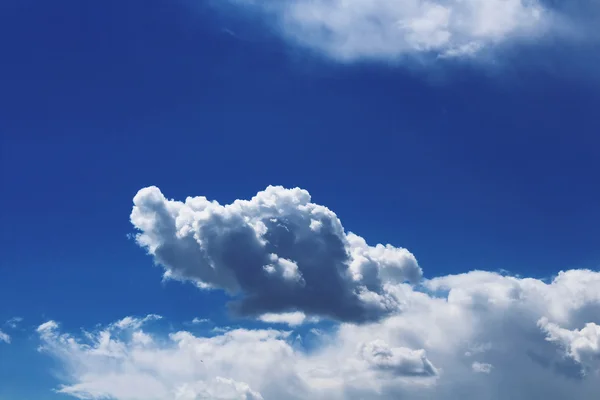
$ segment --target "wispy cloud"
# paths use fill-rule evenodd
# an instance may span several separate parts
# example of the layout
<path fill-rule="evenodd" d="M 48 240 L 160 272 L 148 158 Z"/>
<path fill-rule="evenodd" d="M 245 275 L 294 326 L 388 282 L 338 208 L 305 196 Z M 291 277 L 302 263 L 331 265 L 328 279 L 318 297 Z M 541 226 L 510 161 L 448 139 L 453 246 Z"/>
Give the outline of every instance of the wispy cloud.
<path fill-rule="evenodd" d="M 5 325 L 11 328 L 12 329 L 16 329 L 18 326 L 23 320 L 23 318 L 21 317 L 14 317 L 6 321 Z"/>
<path fill-rule="evenodd" d="M 557 6 L 556 2 L 539 0 L 327 0 L 228 0 L 249 12 L 253 10 L 263 14 L 268 22 L 274 24 L 283 37 L 294 43 L 317 51 L 338 61 L 351 61 L 363 59 L 392 60 L 429 55 L 440 58 L 459 58 L 472 57 L 496 48 L 515 43 L 529 43 L 557 37 L 568 38 L 580 37 L 594 31 L 593 24 L 586 22 L 590 14 L 575 10 L 600 10 L 600 5 L 592 0 L 580 0 L 571 6 Z"/>
<path fill-rule="evenodd" d="M 211 322 L 210 321 L 209 319 L 203 318 L 199 318 L 195 317 L 191 322 L 191 324 L 196 325 L 207 323 Z"/>
<path fill-rule="evenodd" d="M 9 343 L 11 343 L 11 337 L 9 335 L 4 332 L 0 330 L 0 342 Z"/>

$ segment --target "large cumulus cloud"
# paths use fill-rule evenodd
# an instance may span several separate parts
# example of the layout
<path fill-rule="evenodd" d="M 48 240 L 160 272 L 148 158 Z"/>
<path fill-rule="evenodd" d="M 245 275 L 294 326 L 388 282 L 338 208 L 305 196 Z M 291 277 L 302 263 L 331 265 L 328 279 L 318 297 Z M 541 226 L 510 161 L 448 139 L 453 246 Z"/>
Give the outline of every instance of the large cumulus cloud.
<path fill-rule="evenodd" d="M 332 330 L 303 333 L 303 338 L 318 343 L 307 351 L 295 332 L 275 329 L 236 329 L 214 336 L 185 331 L 174 331 L 167 335 L 152 325 L 160 323 L 156 316 L 141 318 L 129 317 L 105 327 L 75 335 L 62 332 L 57 322 L 49 321 L 38 328 L 42 351 L 60 361 L 64 383 L 58 390 L 81 399 L 160 400 L 213 398 L 218 399 L 403 399 L 453 400 L 465 398 L 497 400 L 563 399 L 594 400 L 600 390 L 599 352 L 600 296 L 600 273 L 586 270 L 571 270 L 560 274 L 550 282 L 535 279 L 514 277 L 479 271 L 437 278 L 425 282 L 425 290 L 398 283 L 393 289 L 402 303 L 402 312 L 390 314 L 381 320 L 365 324 L 343 323 Z"/>
<path fill-rule="evenodd" d="M 421 277 L 421 270 L 415 258 L 408 250 L 388 245 L 369 246 L 361 236 L 346 232 L 335 213 L 323 206 L 313 203 L 308 192 L 298 188 L 293 189 L 271 186 L 249 200 L 237 200 L 231 204 L 223 205 L 202 197 L 188 197 L 184 202 L 167 199 L 157 187 L 144 188 L 135 195 L 131 222 L 140 232 L 137 236 L 137 242 L 146 249 L 165 270 L 169 278 L 194 281 L 200 287 L 222 289 L 241 298 L 231 305 L 234 311 L 242 315 L 256 316 L 300 312 L 310 316 L 325 317 L 345 321 L 367 321 L 376 320 L 398 309 L 399 301 L 390 287 L 401 282 L 417 282 Z"/>
<path fill-rule="evenodd" d="M 483 271 L 423 279 L 412 254 L 391 246 L 369 246 L 361 237 L 344 231 L 334 212 L 312 203 L 307 191 L 271 187 L 250 200 L 223 206 L 199 197 L 180 202 L 166 199 L 157 188 L 145 188 L 136 195 L 131 220 L 141 232 L 137 239 L 173 278 L 191 280 L 201 287 L 220 288 L 242 297 L 236 308 L 242 313 L 257 315 L 269 329 L 214 329 L 209 333 L 196 323 L 190 331 L 163 327 L 159 316 L 130 317 L 78 334 L 63 332 L 58 322 L 48 321 L 39 326 L 40 350 L 59 361 L 61 382 L 59 392 L 82 399 L 150 400 L 245 399 L 286 399 L 347 400 L 370 399 L 453 400 L 465 398 L 496 400 L 565 399 L 594 400 L 600 391 L 600 272 L 580 269 L 561 272 L 551 280 L 518 277 Z M 318 325 L 320 316 L 342 320 L 332 327 L 328 324 L 313 329 L 283 330 L 281 323 L 294 327 L 307 322 Z"/>

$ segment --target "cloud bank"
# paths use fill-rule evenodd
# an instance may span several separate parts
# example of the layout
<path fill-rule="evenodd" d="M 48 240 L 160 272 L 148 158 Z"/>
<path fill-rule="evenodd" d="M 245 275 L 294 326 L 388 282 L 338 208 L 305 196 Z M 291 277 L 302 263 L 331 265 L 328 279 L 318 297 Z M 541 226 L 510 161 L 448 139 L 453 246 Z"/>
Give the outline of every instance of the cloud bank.
<path fill-rule="evenodd" d="M 481 271 L 424 279 L 414 256 L 404 249 L 388 245 L 369 246 L 359 235 L 345 232 L 337 216 L 326 207 L 313 203 L 305 190 L 270 187 L 249 200 L 238 200 L 226 206 L 202 197 L 189 197 L 183 202 L 168 199 L 155 187 L 146 188 L 135 195 L 131 221 L 139 231 L 137 239 L 170 278 L 194 282 L 202 290 L 224 290 L 236 297 L 235 310 L 268 324 L 266 329 L 223 328 L 218 326 L 202 336 L 173 326 L 190 326 L 190 322 L 164 321 L 161 316 L 130 317 L 75 334 L 62 331 L 59 323 L 50 320 L 37 327 L 41 351 L 58 361 L 62 385 L 56 390 L 76 398 L 128 400 L 275 399 L 354 400 L 365 399 L 455 400 L 465 398 L 496 400 L 565 399 L 593 399 L 600 390 L 600 272 L 582 269 L 565 271 L 548 281 Z M 339 321 L 332 326 L 294 329 L 305 323 L 317 324 L 322 317 Z M 192 324 L 204 321 L 197 317 Z"/>
<path fill-rule="evenodd" d="M 65 380 L 59 391 L 81 399 L 152 400 L 195 399 L 399 399 L 455 400 L 461 398 L 500 400 L 527 400 L 541 398 L 548 400 L 594 399 L 600 389 L 600 273 L 586 270 L 572 270 L 561 273 L 550 284 L 536 279 L 511 277 L 480 271 L 436 278 L 425 282 L 426 291 L 418 291 L 410 284 L 397 284 L 394 288 L 403 305 L 402 310 L 377 321 L 365 324 L 343 323 L 329 332 L 305 333 L 301 339 L 316 341 L 317 345 L 309 350 L 305 349 L 297 333 L 278 329 L 235 329 L 212 337 L 198 336 L 186 331 L 174 331 L 166 336 L 153 326 L 158 319 L 129 317 L 93 331 L 75 335 L 62 332 L 57 322 L 49 321 L 38 328 L 42 351 L 60 362 Z"/>
<path fill-rule="evenodd" d="M 586 16 L 593 15 L 600 16 L 598 4 L 591 0 L 561 3 L 539 0 L 229 0 L 229 4 L 234 4 L 247 11 L 252 10 L 265 16 L 286 39 L 340 61 L 352 61 L 360 59 L 393 60 L 409 56 L 430 55 L 444 58 L 457 57 L 470 57 L 489 49 L 513 43 L 524 43 L 540 40 L 545 37 L 571 37 L 578 31 L 580 35 L 584 32 L 592 33 L 595 29 Z"/>
<path fill-rule="evenodd" d="M 172 278 L 192 281 L 202 289 L 225 290 L 238 298 L 237 309 L 272 325 L 267 329 L 236 329 L 217 327 L 207 336 L 161 326 L 161 316 L 127 317 L 105 326 L 75 334 L 61 331 L 59 323 L 49 320 L 37 328 L 42 351 L 60 362 L 62 383 L 57 391 L 82 399 L 150 400 L 247 399 L 320 399 L 324 400 L 399 399 L 453 400 L 467 398 L 495 400 L 566 399 L 593 399 L 600 390 L 600 272 L 581 269 L 561 272 L 551 281 L 509 276 L 482 271 L 424 279 L 414 257 L 406 250 L 387 245 L 369 246 L 360 236 L 345 232 L 338 218 L 328 208 L 312 203 L 306 190 L 271 187 L 251 198 L 224 206 L 203 197 L 187 198 L 184 203 L 166 199 L 158 188 L 143 188 L 135 197 L 131 220 L 140 231 L 137 239 Z M 330 328 L 290 330 L 306 322 L 314 323 L 322 315 L 342 321 Z"/>
<path fill-rule="evenodd" d="M 131 222 L 139 231 L 136 242 L 146 249 L 165 270 L 165 277 L 191 281 L 203 288 L 222 289 L 239 299 L 230 305 L 237 314 L 274 321 L 274 314 L 281 314 L 280 320 L 297 321 L 306 317 L 324 317 L 344 321 L 360 322 L 377 320 L 397 310 L 401 304 L 391 287 L 402 282 L 417 282 L 423 274 L 415 258 L 408 250 L 388 245 L 369 246 L 361 236 L 346 232 L 337 216 L 326 207 L 313 203 L 308 191 L 271 186 L 249 200 L 238 200 L 225 206 L 202 197 L 188 197 L 184 202 L 167 199 L 157 187 L 150 187 L 140 190 L 134 198 Z"/>

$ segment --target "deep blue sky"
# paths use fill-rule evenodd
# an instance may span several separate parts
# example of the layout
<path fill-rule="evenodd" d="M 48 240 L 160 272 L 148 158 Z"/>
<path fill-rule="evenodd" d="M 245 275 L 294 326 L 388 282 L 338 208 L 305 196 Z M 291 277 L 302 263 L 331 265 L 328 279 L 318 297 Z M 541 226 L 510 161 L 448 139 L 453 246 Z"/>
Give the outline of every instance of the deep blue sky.
<path fill-rule="evenodd" d="M 135 314 L 156 313 L 182 320 L 202 315 L 222 320 L 222 294 L 205 294 L 187 285 L 160 282 L 161 272 L 127 236 L 132 230 L 129 220 L 133 196 L 142 186 L 157 185 L 168 197 L 183 199 L 189 195 L 204 195 L 223 203 L 250 196 L 269 185 L 299 186 L 310 191 L 314 201 L 337 212 L 347 230 L 355 231 L 372 243 L 383 242 L 406 247 L 415 254 L 428 277 L 480 268 L 505 269 L 525 275 L 548 276 L 570 267 L 597 267 L 600 263 L 600 184 L 600 91 L 596 79 L 573 79 L 515 64 L 509 71 L 490 71 L 488 66 L 456 65 L 432 72 L 374 64 L 338 65 L 287 45 L 250 20 L 225 17 L 198 6 L 195 10 L 176 1 L 21 1 L 4 1 L 0 6 L 0 63 L 1 237 L 0 322 L 19 315 L 30 328 L 51 317 L 72 329 Z M 42 357 L 36 357 L 33 339 L 24 334 L 10 346 L 0 346 L 0 400 L 38 398 L 53 385 Z M 34 378 L 25 363 L 38 365 Z M 40 388 L 24 386 L 38 378 Z M 14 366 L 17 353 L 24 361 Z"/>

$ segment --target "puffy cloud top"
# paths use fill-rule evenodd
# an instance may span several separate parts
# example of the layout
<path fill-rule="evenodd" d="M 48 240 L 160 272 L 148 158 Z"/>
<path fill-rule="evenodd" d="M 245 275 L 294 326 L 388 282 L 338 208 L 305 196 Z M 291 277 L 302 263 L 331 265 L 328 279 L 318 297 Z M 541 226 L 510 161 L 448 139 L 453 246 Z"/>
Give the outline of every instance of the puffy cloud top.
<path fill-rule="evenodd" d="M 193 399 L 296 399 L 339 400 L 380 399 L 454 400 L 458 398 L 531 400 L 595 399 L 600 389 L 600 305 L 595 284 L 600 277 L 597 271 L 573 270 L 561 274 L 551 282 L 479 272 L 442 277 L 428 282 L 435 292 L 418 291 L 406 284 L 396 284 L 397 297 L 403 299 L 403 310 L 367 324 L 343 323 L 331 330 L 312 331 L 302 336 L 315 342 L 308 352 L 294 332 L 271 329 L 233 329 L 208 337 L 184 331 L 176 331 L 167 335 L 148 326 L 156 317 L 128 317 L 90 332 L 74 335 L 61 332 L 53 321 L 42 324 L 38 330 L 42 343 L 41 349 L 59 361 L 67 384 L 58 391 L 81 399 L 152 400 Z"/>
<path fill-rule="evenodd" d="M 184 202 L 166 199 L 158 188 L 150 187 L 140 190 L 134 198 L 131 222 L 140 232 L 136 239 L 166 271 L 165 276 L 176 279 L 189 280 L 204 288 L 221 288 L 233 295 L 241 295 L 241 299 L 232 304 L 233 310 L 241 315 L 254 316 L 267 315 L 298 312 L 311 316 L 326 317 L 344 321 L 370 321 L 378 319 L 398 309 L 398 301 L 388 286 L 404 282 L 417 282 L 423 274 L 414 256 L 408 250 L 388 245 L 369 246 L 363 238 L 351 233 L 346 233 L 335 213 L 323 206 L 313 203 L 308 192 L 299 188 L 287 189 L 277 186 L 270 186 L 249 200 L 237 200 L 226 206 L 202 197 L 188 197 Z"/>
<path fill-rule="evenodd" d="M 40 350 L 58 360 L 65 383 L 57 391 L 82 399 L 150 400 L 249 399 L 281 399 L 350 400 L 367 399 L 455 400 L 459 398 L 529 400 L 595 399 L 600 391 L 600 272 L 580 269 L 562 272 L 549 281 L 478 271 L 424 279 L 414 257 L 406 250 L 387 245 L 369 246 L 361 236 L 345 232 L 337 216 L 325 207 L 313 203 L 305 190 L 270 187 L 249 200 L 239 200 L 224 206 L 203 197 L 188 198 L 183 202 L 166 199 L 156 187 L 142 189 L 135 197 L 131 220 L 140 231 L 137 241 L 164 267 L 167 277 L 191 281 L 204 288 L 223 289 L 240 299 L 234 309 L 273 325 L 270 329 L 224 329 L 218 326 L 205 336 L 171 328 L 153 330 L 150 324 L 161 324 L 160 316 L 130 317 L 75 335 L 62 332 L 57 322 L 49 321 L 39 326 Z M 295 331 L 286 330 L 305 323 L 318 323 L 320 317 L 336 318 L 341 322 Z"/>
<path fill-rule="evenodd" d="M 562 345 L 568 355 L 583 366 L 584 372 L 591 371 L 598 373 L 600 370 L 600 325 L 591 322 L 586 324 L 581 330 L 570 330 L 562 328 L 554 323 L 550 323 L 545 316 L 538 322 L 541 327 L 548 335 L 547 340 Z"/>

